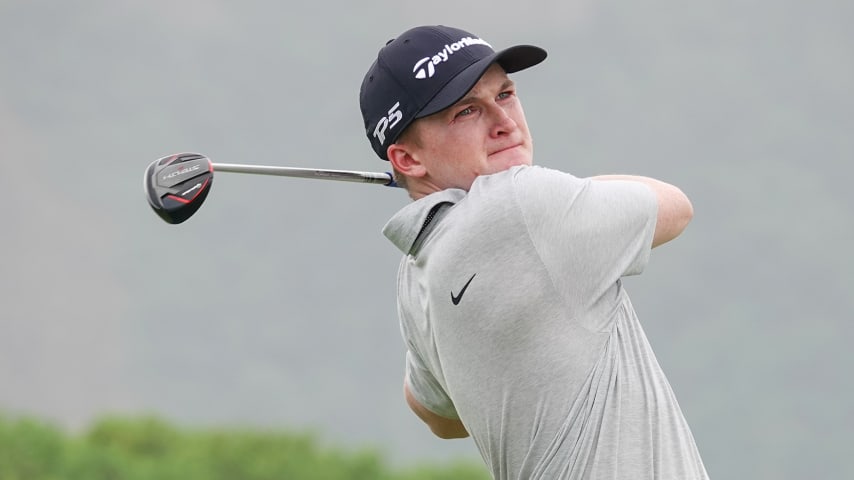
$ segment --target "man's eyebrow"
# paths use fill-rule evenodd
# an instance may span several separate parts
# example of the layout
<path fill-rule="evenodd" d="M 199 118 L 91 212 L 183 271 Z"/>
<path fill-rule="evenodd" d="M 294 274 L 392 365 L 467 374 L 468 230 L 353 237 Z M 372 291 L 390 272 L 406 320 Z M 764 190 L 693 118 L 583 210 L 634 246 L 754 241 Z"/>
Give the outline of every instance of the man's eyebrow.
<path fill-rule="evenodd" d="M 453 104 L 452 107 L 455 107 L 459 105 L 470 103 L 474 102 L 478 97 L 477 93 L 468 95 Z M 504 91 L 516 85 L 511 79 L 507 78 L 500 86 L 499 91 Z"/>

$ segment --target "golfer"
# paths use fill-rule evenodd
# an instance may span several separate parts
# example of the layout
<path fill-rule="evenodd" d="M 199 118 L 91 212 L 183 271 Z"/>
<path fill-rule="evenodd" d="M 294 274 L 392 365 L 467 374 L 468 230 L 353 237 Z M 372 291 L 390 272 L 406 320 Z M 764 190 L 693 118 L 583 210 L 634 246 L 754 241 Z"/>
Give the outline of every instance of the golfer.
<path fill-rule="evenodd" d="M 422 26 L 408 30 L 383 47 L 364 78 L 359 97 L 365 131 L 376 154 L 391 163 L 396 179 L 414 199 L 388 221 L 383 232 L 403 253 L 397 280 L 400 327 L 407 348 L 404 396 L 411 409 L 440 438 L 472 437 L 495 479 L 708 479 L 688 424 L 644 334 L 620 278 L 642 273 L 652 249 L 679 236 L 694 215 L 691 203 L 679 188 L 651 178 L 623 175 L 585 178 L 533 165 L 533 144 L 515 84 L 507 75 L 543 62 L 547 53 L 538 47 L 522 45 L 495 52 L 488 42 L 469 32 L 444 26 Z"/>

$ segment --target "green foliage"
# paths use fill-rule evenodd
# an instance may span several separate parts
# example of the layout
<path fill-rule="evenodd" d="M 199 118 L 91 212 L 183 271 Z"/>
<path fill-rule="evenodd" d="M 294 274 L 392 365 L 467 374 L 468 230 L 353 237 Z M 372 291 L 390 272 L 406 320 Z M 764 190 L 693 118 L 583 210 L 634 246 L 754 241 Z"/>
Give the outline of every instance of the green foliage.
<path fill-rule="evenodd" d="M 198 430 L 181 429 L 155 417 L 131 418 L 103 418 L 81 435 L 69 435 L 49 424 L 28 418 L 12 419 L 0 416 L 0 480 L 429 480 L 489 480 L 489 475 L 480 463 L 458 461 L 445 466 L 422 464 L 398 471 L 389 468 L 378 453 L 372 450 L 346 451 L 324 446 L 312 434 L 242 429 Z"/>
<path fill-rule="evenodd" d="M 11 423 L 0 416 L 0 480 L 55 479 L 57 472 L 61 470 L 65 444 L 65 440 L 58 430 L 46 424 L 30 419 L 22 419 Z"/>

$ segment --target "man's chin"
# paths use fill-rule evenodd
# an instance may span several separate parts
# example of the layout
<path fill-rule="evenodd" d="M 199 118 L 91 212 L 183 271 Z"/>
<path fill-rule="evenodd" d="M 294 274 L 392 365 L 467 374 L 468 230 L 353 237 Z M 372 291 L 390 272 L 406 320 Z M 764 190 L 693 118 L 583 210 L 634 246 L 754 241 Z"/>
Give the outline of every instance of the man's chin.
<path fill-rule="evenodd" d="M 515 166 L 523 165 L 528 166 L 532 165 L 532 158 L 529 151 L 520 146 L 494 153 L 488 157 L 488 162 L 500 170 L 505 170 Z"/>

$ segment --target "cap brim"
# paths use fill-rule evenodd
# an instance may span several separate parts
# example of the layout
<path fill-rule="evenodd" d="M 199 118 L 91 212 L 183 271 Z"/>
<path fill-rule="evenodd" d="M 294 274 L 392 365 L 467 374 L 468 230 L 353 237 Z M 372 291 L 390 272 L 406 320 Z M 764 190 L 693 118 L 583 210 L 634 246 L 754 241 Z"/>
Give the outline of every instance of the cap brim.
<path fill-rule="evenodd" d="M 475 62 L 457 75 L 452 79 L 416 114 L 414 118 L 420 118 L 431 115 L 451 106 L 461 99 L 478 81 L 492 64 L 497 63 L 508 73 L 514 73 L 538 64 L 545 60 L 547 54 L 544 49 L 529 45 L 519 45 L 502 50 Z"/>

